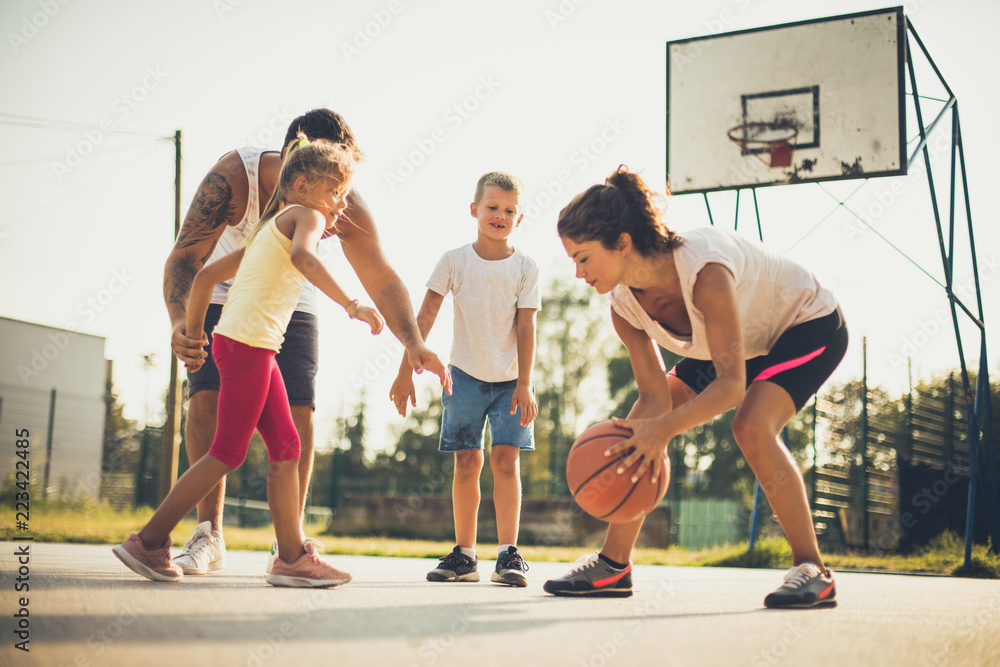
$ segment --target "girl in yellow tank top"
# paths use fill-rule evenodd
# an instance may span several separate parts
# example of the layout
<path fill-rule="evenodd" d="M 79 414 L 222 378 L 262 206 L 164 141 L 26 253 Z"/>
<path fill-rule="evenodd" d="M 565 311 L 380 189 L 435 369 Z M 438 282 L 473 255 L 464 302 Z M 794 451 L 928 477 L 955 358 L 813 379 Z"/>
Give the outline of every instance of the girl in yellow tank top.
<path fill-rule="evenodd" d="M 212 354 L 221 375 L 217 429 L 211 449 L 180 478 L 146 526 L 112 550 L 133 571 L 153 580 L 176 581 L 184 575 L 170 558 L 170 532 L 210 489 L 244 461 L 252 432 L 257 429 L 266 443 L 269 458 L 268 499 L 278 545 L 278 556 L 266 581 L 275 586 L 318 587 L 334 586 L 349 581 L 351 576 L 320 559 L 312 542 L 304 540 L 299 523 L 298 463 L 300 446 L 282 379 L 274 359 L 306 278 L 346 310 L 350 318 L 361 320 L 376 334 L 385 326 L 381 314 L 348 298 L 315 254 L 319 240 L 336 234 L 336 223 L 346 208 L 353 166 L 351 153 L 343 147 L 323 141 L 310 142 L 301 134 L 288 148 L 274 193 L 244 247 L 204 267 L 194 279 L 187 316 L 187 331 L 207 344 L 202 327 L 214 284 L 233 278 L 228 301 L 213 334 Z M 203 362 L 188 368 L 195 373 Z"/>

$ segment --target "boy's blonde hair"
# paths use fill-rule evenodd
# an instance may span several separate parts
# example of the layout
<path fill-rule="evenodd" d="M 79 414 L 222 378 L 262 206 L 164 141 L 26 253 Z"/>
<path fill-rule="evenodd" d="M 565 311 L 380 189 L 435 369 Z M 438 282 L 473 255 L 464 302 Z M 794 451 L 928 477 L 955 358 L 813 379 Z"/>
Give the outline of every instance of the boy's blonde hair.
<path fill-rule="evenodd" d="M 339 182 L 345 182 L 353 172 L 355 150 L 344 144 L 336 144 L 322 139 L 310 140 L 301 132 L 287 146 L 287 151 L 283 160 L 274 192 L 261 214 L 260 219 L 246 238 L 245 245 L 249 244 L 269 219 L 279 212 L 298 177 L 305 176 L 310 186 L 316 186 L 322 179 L 329 178 Z"/>
<path fill-rule="evenodd" d="M 479 180 L 475 192 L 474 203 L 478 204 L 486 187 L 491 186 L 496 186 L 502 189 L 510 192 L 514 192 L 520 195 L 524 192 L 524 187 L 521 181 L 510 173 L 499 171 L 485 173 Z"/>

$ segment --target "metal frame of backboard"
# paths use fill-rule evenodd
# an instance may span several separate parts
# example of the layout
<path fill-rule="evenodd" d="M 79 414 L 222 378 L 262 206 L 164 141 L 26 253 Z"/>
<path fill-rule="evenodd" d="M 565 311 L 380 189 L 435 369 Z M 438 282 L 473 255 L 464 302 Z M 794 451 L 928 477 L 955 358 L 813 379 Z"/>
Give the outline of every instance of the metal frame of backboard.
<path fill-rule="evenodd" d="M 900 170 L 844 176 L 844 178 L 905 175 L 909 166 L 922 156 L 926 175 L 945 281 L 943 286 L 949 303 L 958 351 L 966 407 L 969 450 L 969 475 L 964 562 L 965 571 L 970 573 L 972 539 L 977 496 L 983 503 L 993 552 L 1000 552 L 1000 484 L 998 466 L 1000 455 L 993 440 L 992 412 L 984 314 L 965 159 L 957 99 L 911 24 L 899 7 L 845 17 L 831 17 L 828 21 L 851 17 L 891 13 L 898 16 L 900 60 L 900 99 L 905 100 L 905 81 L 909 81 L 920 140 L 910 155 L 906 157 L 905 126 L 905 105 L 901 105 L 902 118 L 900 124 L 902 161 Z M 947 243 L 934 181 L 934 171 L 928 145 L 928 138 L 951 112 L 950 192 L 948 214 Z M 956 209 L 959 175 L 964 206 L 964 215 L 970 249 L 970 257 L 976 298 L 975 313 L 954 293 L 955 238 L 958 219 Z M 949 97 L 932 121 L 925 125 L 912 54 L 911 43 L 916 45 Z M 959 323 L 959 310 L 978 328 L 980 335 L 980 360 L 975 392 L 971 385 Z M 736 218 L 739 219 L 739 195 L 741 189 L 751 189 L 759 236 L 764 240 L 756 194 L 757 187 L 784 183 L 761 183 L 743 187 L 723 187 L 674 192 L 678 194 L 702 193 L 710 222 L 714 225 L 708 194 L 716 190 L 736 191 Z M 754 546 L 758 513 L 761 502 L 760 484 L 756 487 L 749 548 Z M 669 73 L 669 56 L 671 45 L 691 40 L 667 43 Z M 669 84 L 668 80 L 668 138 L 669 134 Z M 861 223 L 870 226 L 862 217 L 854 214 Z M 846 200 L 838 203 L 848 211 Z M 777 28 L 816 22 L 801 22 Z M 865 532 L 867 538 L 868 528 L 866 519 Z"/>
<path fill-rule="evenodd" d="M 667 42 L 667 172 L 672 193 L 685 194 L 754 187 L 906 174 L 905 89 L 905 24 L 902 7 L 891 8 Z M 794 162 L 786 169 L 772 169 L 759 160 L 742 161 L 739 146 L 734 149 L 724 132 L 733 126 L 782 120 L 799 130 Z M 858 80 L 873 80 L 869 89 L 850 98 Z M 831 40 L 850 38 L 849 48 L 832 49 Z M 819 123 L 825 113 L 824 144 L 820 142 Z M 742 156 L 768 151 L 766 147 L 742 151 Z M 759 62 L 748 54 L 760 53 Z M 884 112 L 894 109 L 894 118 Z"/>

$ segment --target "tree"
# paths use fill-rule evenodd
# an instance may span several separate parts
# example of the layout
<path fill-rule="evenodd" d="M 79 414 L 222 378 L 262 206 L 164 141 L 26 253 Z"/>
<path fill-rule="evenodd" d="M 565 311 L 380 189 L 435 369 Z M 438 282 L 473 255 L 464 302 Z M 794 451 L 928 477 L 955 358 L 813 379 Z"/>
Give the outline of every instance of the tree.
<path fill-rule="evenodd" d="M 102 469 L 105 473 L 119 470 L 129 461 L 134 462 L 138 449 L 136 441 L 136 423 L 124 417 L 124 406 L 120 403 L 112 381 L 110 377 L 106 380 L 105 403 L 106 407 L 105 414 L 104 436 L 102 460 Z"/>
<path fill-rule="evenodd" d="M 522 478 L 525 482 L 525 495 L 566 495 L 568 491 L 565 486 L 565 463 L 567 454 L 577 434 L 585 428 L 584 419 L 595 414 L 605 414 L 605 400 L 599 406 L 587 409 L 594 399 L 601 399 L 604 392 L 600 385 L 606 382 L 606 369 L 602 361 L 611 355 L 610 327 L 606 300 L 592 298 L 592 291 L 582 284 L 570 283 L 557 278 L 546 289 L 542 309 L 538 315 L 535 374 L 536 399 L 540 408 L 535 430 L 537 454 L 522 458 Z M 587 393 L 588 384 L 593 391 Z"/>
<path fill-rule="evenodd" d="M 340 465 L 340 473 L 348 479 L 358 479 L 363 477 L 367 471 L 367 465 L 365 453 L 366 422 L 365 417 L 366 402 L 364 394 L 362 394 L 355 408 L 355 412 L 352 418 L 339 417 L 337 421 L 337 431 L 339 435 L 339 441 L 348 445 L 346 451 L 339 449 Z"/>
<path fill-rule="evenodd" d="M 453 458 L 438 451 L 443 405 L 439 390 L 430 389 L 419 403 L 425 406 L 411 409 L 407 427 L 398 434 L 394 451 L 377 455 L 372 468 L 375 479 L 383 480 L 390 495 L 400 495 L 412 493 L 421 493 L 425 495 L 448 495 L 450 491 L 450 481 L 453 468 Z"/>

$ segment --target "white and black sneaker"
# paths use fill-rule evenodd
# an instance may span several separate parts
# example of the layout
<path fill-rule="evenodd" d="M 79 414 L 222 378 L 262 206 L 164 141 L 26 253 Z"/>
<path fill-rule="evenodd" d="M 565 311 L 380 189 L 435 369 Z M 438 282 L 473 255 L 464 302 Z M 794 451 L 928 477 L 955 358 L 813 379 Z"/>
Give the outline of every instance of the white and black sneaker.
<path fill-rule="evenodd" d="M 452 582 L 459 581 L 478 582 L 480 578 L 478 571 L 478 559 L 471 558 L 463 554 L 460 546 L 455 546 L 451 553 L 440 559 L 438 567 L 428 573 L 426 577 L 428 581 L 439 582 Z"/>
<path fill-rule="evenodd" d="M 792 568 L 785 574 L 783 584 L 775 591 L 767 595 L 764 601 L 765 608 L 801 608 L 831 606 L 836 606 L 836 590 L 833 576 L 830 570 L 823 571 L 811 560 L 806 560 Z"/>
<path fill-rule="evenodd" d="M 527 587 L 527 581 L 524 573 L 529 569 L 518 550 L 516 546 L 510 546 L 506 551 L 500 554 L 497 559 L 495 570 L 491 575 L 491 581 L 497 583 L 505 584 L 518 587 Z"/>
<path fill-rule="evenodd" d="M 545 592 L 558 596 L 595 597 L 628 597 L 632 595 L 632 584 L 631 579 L 632 563 L 628 563 L 625 568 L 617 569 L 602 559 L 595 553 L 579 558 L 570 572 L 561 577 L 546 581 L 542 588 Z"/>

